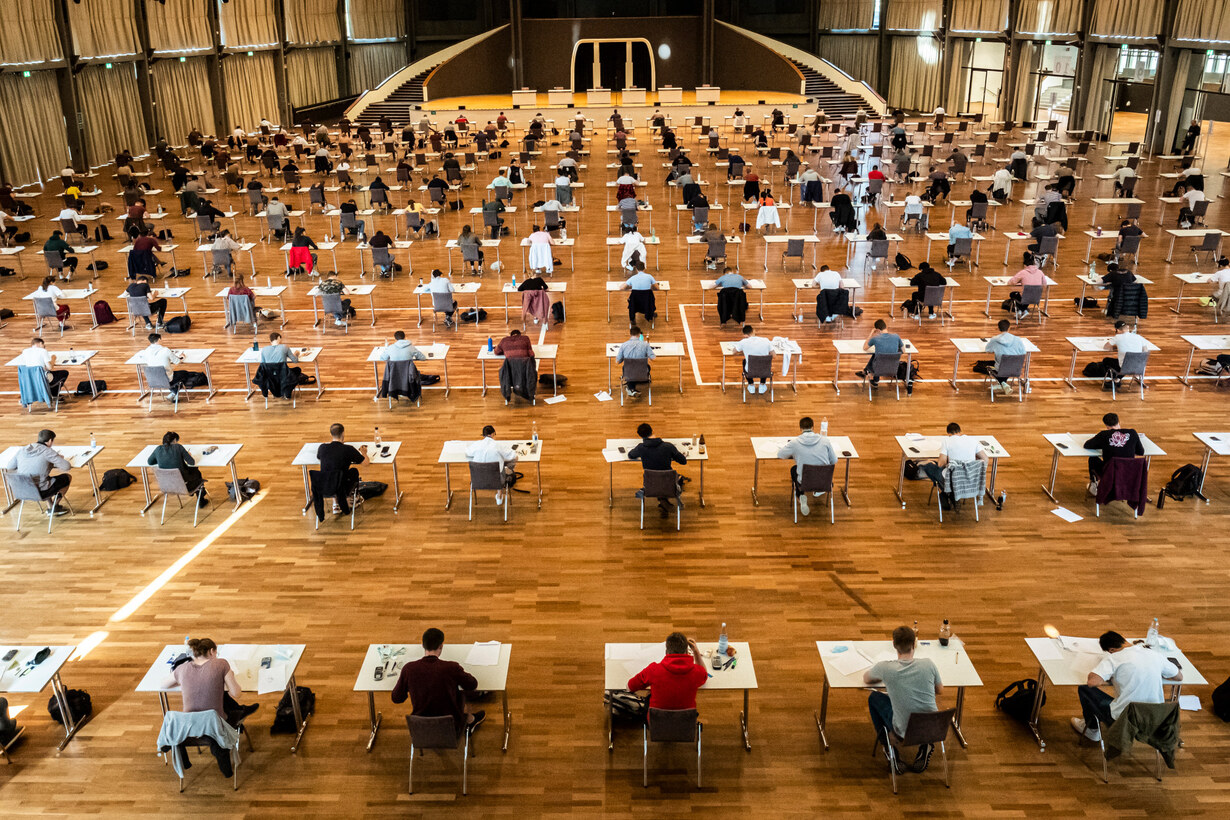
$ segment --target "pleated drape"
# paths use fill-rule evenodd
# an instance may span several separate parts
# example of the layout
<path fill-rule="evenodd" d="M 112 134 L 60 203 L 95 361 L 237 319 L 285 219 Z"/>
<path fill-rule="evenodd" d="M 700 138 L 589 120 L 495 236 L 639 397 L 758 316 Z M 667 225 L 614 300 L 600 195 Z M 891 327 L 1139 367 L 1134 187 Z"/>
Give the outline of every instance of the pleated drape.
<path fill-rule="evenodd" d="M 275 79 L 274 54 L 270 52 L 261 52 L 253 55 L 231 54 L 222 60 L 222 77 L 225 90 L 227 119 L 226 125 L 228 129 L 238 125 L 246 130 L 254 130 L 263 117 L 277 123 L 280 117 L 277 106 Z"/>
<path fill-rule="evenodd" d="M 178 60 L 159 60 L 152 65 L 151 76 L 153 89 L 155 121 L 159 134 L 174 142 L 180 140 L 195 127 L 208 135 L 215 131 L 212 96 L 210 89 L 205 57 L 189 58 L 182 62 Z"/>
<path fill-rule="evenodd" d="M 383 43 L 381 44 L 358 45 L 350 47 L 350 86 L 349 93 L 358 93 L 375 88 L 386 78 L 407 65 L 405 46 L 401 43 Z"/>
<path fill-rule="evenodd" d="M 892 55 L 890 79 L 887 100 L 892 106 L 910 110 L 929 112 L 939 104 L 943 90 L 941 74 L 940 42 L 929 36 L 892 38 Z"/>
<path fill-rule="evenodd" d="M 111 70 L 98 65 L 87 66 L 77 77 L 79 102 L 84 120 L 85 149 L 91 166 L 97 166 L 110 161 L 120 149 L 129 149 L 139 154 L 149 143 L 145 132 L 134 63 L 117 63 Z"/>
<path fill-rule="evenodd" d="M 893 30 L 928 31 L 936 30 L 941 26 L 942 16 L 942 0 L 891 0 L 887 5 L 886 27 Z"/>
<path fill-rule="evenodd" d="M 0 26 L 0 61 L 6 65 L 58 60 L 64 58 L 53 12 L 52 0 L 4 0 L 6 11 L 4 25 Z"/>
<path fill-rule="evenodd" d="M 1079 30 L 1081 23 L 1081 0 L 1019 0 L 1016 29 L 1019 33 L 1034 34 L 1074 34 Z"/>
<path fill-rule="evenodd" d="M 878 81 L 879 62 L 878 39 L 875 35 L 825 35 L 820 37 L 819 56 L 832 63 L 855 79 L 868 82 L 874 87 Z"/>
<path fill-rule="evenodd" d="M 296 44 L 309 44 L 340 41 L 341 37 L 338 18 L 338 0 L 284 0 L 288 42 Z"/>
<path fill-rule="evenodd" d="M 399 38 L 405 36 L 405 14 L 402 0 L 346 0 L 346 7 L 349 26 L 349 37 L 354 40 L 369 40 Z"/>
<path fill-rule="evenodd" d="M 819 13 L 819 27 L 823 30 L 866 30 L 871 28 L 874 16 L 875 0 L 842 0 L 838 3 L 834 0 L 829 0 L 821 3 Z"/>
<path fill-rule="evenodd" d="M 1008 5 L 1007 0 L 952 0 L 949 24 L 950 31 L 971 32 L 996 32 L 1007 28 Z"/>
<path fill-rule="evenodd" d="M 1203 40 L 1230 41 L 1230 4 L 1224 0 L 1178 0 L 1174 33 L 1175 38 Z"/>
<path fill-rule="evenodd" d="M 231 0 L 219 7 L 221 40 L 224 47 L 231 48 L 271 45 L 277 42 L 276 25 L 272 0 Z"/>
<path fill-rule="evenodd" d="M 286 64 L 288 97 L 292 106 L 300 107 L 338 98 L 338 87 L 335 52 L 334 47 L 298 49 L 287 53 Z"/>
<path fill-rule="evenodd" d="M 1160 35 L 1162 26 L 1163 0 L 1096 0 L 1093 11 L 1091 32 L 1096 35 L 1112 37 L 1132 37 L 1153 38 Z"/>
<path fill-rule="evenodd" d="M 135 23 L 134 0 L 81 0 L 80 4 L 72 1 L 67 5 L 75 53 L 81 57 L 88 58 L 137 54 L 139 43 Z"/>
<path fill-rule="evenodd" d="M 16 73 L 0 74 L 0 159 L 7 181 L 20 185 L 53 178 L 70 162 L 66 126 L 62 113 L 55 71 L 34 71 L 28 78 Z"/>
<path fill-rule="evenodd" d="M 163 2 L 145 3 L 149 29 L 150 45 L 156 52 L 179 51 L 211 48 L 212 36 L 207 17 L 207 0 L 167 0 Z"/>

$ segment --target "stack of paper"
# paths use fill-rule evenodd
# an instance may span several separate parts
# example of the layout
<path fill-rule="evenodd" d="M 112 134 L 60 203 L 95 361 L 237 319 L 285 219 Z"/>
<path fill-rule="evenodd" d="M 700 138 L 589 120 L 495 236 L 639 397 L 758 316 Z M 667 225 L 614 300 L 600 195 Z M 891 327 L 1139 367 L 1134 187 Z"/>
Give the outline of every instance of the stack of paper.
<path fill-rule="evenodd" d="M 830 662 L 836 671 L 845 676 L 849 676 L 873 666 L 871 662 L 867 657 L 857 650 L 842 653 L 829 655 Z"/>
<path fill-rule="evenodd" d="M 497 641 L 477 642 L 471 647 L 463 666 L 495 666 L 499 664 L 500 658 L 501 644 Z"/>

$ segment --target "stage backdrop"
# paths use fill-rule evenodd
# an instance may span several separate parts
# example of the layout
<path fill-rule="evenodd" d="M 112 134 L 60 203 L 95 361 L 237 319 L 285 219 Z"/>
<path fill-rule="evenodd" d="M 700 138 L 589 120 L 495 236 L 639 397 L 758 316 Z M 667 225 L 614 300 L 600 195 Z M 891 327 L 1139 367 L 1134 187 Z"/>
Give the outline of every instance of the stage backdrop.
<path fill-rule="evenodd" d="M 577 41 L 595 39 L 644 39 L 649 41 L 654 60 L 657 86 L 670 85 L 690 89 L 700 83 L 701 17 L 683 17 L 559 19 L 525 19 L 523 23 L 523 46 L 525 54 L 525 86 L 544 92 L 555 87 L 569 88 L 572 84 L 570 75 L 574 45 Z"/>

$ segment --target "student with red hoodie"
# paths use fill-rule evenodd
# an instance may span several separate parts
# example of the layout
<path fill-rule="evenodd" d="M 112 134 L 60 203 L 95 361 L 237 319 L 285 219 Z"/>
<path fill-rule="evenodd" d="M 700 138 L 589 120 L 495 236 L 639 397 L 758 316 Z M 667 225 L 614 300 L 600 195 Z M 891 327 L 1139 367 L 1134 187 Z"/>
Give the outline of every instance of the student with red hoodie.
<path fill-rule="evenodd" d="M 649 708 L 672 710 L 696 709 L 696 692 L 707 680 L 708 674 L 696 643 L 679 632 L 672 632 L 665 641 L 666 654 L 662 661 L 652 663 L 628 681 L 627 689 L 631 692 L 650 689 Z"/>

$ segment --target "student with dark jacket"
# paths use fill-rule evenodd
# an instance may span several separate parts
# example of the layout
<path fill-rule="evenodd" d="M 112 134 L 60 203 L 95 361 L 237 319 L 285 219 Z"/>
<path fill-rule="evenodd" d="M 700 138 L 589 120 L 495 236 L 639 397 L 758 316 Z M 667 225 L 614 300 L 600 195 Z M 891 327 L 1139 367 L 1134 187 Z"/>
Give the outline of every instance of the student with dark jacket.
<path fill-rule="evenodd" d="M 163 469 L 174 469 L 179 471 L 184 480 L 185 485 L 190 492 L 194 491 L 203 483 L 203 477 L 192 456 L 180 443 L 178 433 L 169 430 L 162 438 L 162 444 L 156 447 L 148 459 L 148 464 Z M 206 493 L 201 493 L 199 506 L 204 507 L 207 503 Z"/>
<path fill-rule="evenodd" d="M 1134 429 L 1121 427 L 1118 415 L 1114 413 L 1108 413 L 1103 416 L 1104 430 L 1084 442 L 1083 447 L 1088 450 L 1099 450 L 1102 455 L 1089 457 L 1090 495 L 1095 495 L 1097 483 L 1105 471 L 1107 463 L 1113 458 L 1134 458 L 1144 455 L 1144 448 L 1139 435 Z"/>
<path fill-rule="evenodd" d="M 637 427 L 637 434 L 642 438 L 642 443 L 633 448 L 628 454 L 629 460 L 640 461 L 645 471 L 663 471 L 673 469 L 673 464 L 686 465 L 687 459 L 674 444 L 653 436 L 652 427 L 647 423 L 643 423 Z M 666 517 L 673 506 L 668 499 L 659 499 L 659 505 L 662 517 Z M 682 475 L 679 480 L 681 490 L 683 479 Z"/>
<path fill-rule="evenodd" d="M 945 276 L 933 268 L 926 262 L 921 262 L 917 273 L 911 278 L 910 283 L 915 289 L 910 300 L 903 304 L 902 309 L 915 314 L 921 311 L 927 287 L 945 286 L 947 281 Z M 932 306 L 929 310 L 929 318 L 934 319 L 936 315 Z"/>

